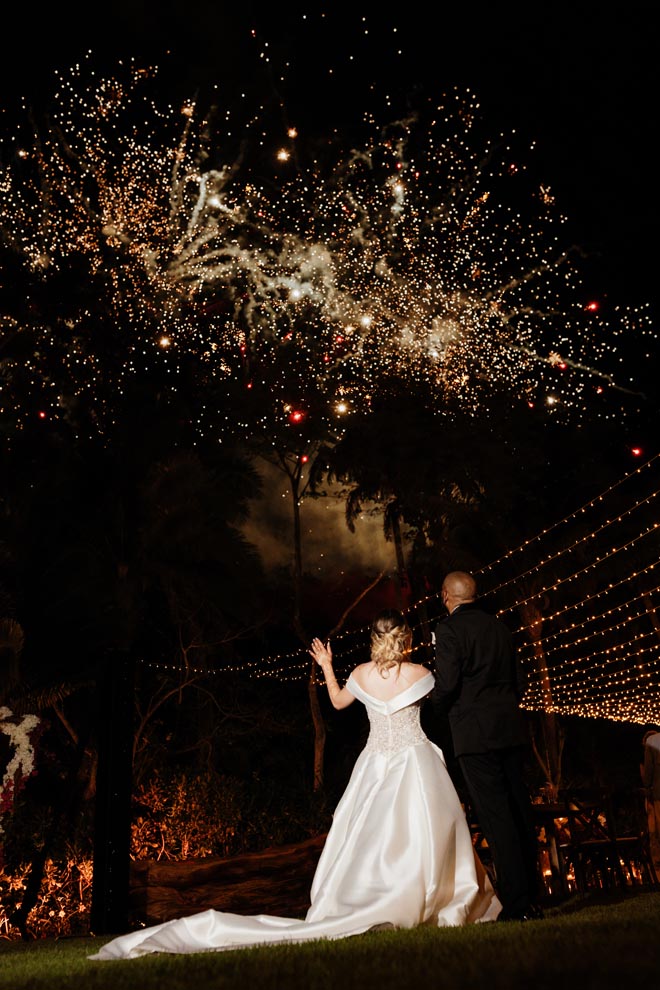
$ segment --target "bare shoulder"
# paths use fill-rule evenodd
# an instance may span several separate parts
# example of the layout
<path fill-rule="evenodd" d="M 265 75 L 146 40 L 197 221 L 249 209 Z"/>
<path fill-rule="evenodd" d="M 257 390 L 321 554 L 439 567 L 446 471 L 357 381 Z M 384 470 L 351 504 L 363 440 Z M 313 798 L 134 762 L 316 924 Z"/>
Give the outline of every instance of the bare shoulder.
<path fill-rule="evenodd" d="M 363 686 L 363 680 L 366 673 L 367 668 L 371 666 L 369 663 L 363 663 L 356 666 L 351 672 L 349 676 L 353 678 L 359 684 L 357 685 Z"/>
<path fill-rule="evenodd" d="M 401 672 L 410 683 L 415 683 L 428 675 L 431 671 L 426 667 L 418 663 L 404 662 L 401 666 Z"/>

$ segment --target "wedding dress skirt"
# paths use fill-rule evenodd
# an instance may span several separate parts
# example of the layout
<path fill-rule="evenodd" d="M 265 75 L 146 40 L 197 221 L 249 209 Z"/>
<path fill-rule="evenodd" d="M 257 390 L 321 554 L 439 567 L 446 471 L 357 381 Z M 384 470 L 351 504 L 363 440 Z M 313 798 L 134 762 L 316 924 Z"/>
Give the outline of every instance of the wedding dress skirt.
<path fill-rule="evenodd" d="M 409 928 L 420 925 L 455 926 L 472 922 L 495 920 L 501 908 L 484 867 L 474 852 L 470 832 L 457 794 L 448 773 L 441 750 L 426 737 L 420 725 L 420 703 L 434 686 L 431 672 L 387 703 L 364 692 L 351 676 L 345 686 L 366 706 L 370 721 L 369 741 L 357 760 L 345 791 L 339 802 L 312 882 L 310 907 L 304 920 L 265 915 L 246 916 L 209 910 L 114 938 L 90 958 L 102 960 L 128 958 L 155 952 L 184 953 L 237 948 L 261 944 L 344 938 L 376 928 Z"/>

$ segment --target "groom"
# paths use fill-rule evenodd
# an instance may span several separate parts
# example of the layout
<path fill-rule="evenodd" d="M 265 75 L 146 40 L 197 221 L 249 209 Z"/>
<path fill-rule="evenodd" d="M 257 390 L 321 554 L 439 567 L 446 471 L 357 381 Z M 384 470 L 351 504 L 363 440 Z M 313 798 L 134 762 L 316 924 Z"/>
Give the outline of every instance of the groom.
<path fill-rule="evenodd" d="M 536 903 L 538 885 L 536 837 L 529 794 L 524 780 L 523 771 L 529 736 L 519 704 L 523 687 L 517 668 L 511 633 L 501 620 L 487 613 L 476 602 L 476 582 L 470 573 L 455 571 L 448 574 L 442 585 L 442 599 L 448 614 L 435 629 L 435 686 L 433 701 L 436 711 L 448 714 L 454 749 L 475 813 L 492 855 L 497 892 L 503 906 L 498 920 L 529 920 L 543 916 Z"/>

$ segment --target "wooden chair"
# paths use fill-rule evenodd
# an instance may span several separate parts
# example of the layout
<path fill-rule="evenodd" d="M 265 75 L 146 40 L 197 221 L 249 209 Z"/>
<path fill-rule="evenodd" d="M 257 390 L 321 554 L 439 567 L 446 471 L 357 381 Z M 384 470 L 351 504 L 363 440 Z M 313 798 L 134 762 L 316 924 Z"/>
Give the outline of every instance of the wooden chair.
<path fill-rule="evenodd" d="M 618 852 L 609 797 L 605 791 L 583 791 L 567 792 L 562 795 L 566 825 L 565 836 L 558 847 L 563 860 L 566 873 L 573 872 L 576 888 L 580 893 L 592 889 L 609 889 L 627 885 L 626 875 L 623 869 Z"/>
<path fill-rule="evenodd" d="M 610 795 L 610 810 L 611 826 L 620 863 L 629 885 L 644 884 L 656 889 L 660 887 L 653 863 L 651 852 L 644 792 L 642 788 L 614 792 Z"/>
<path fill-rule="evenodd" d="M 655 888 L 659 887 L 651 857 L 646 815 L 641 788 L 623 791 L 576 791 L 565 793 L 563 799 L 567 821 L 567 836 L 560 848 L 567 870 L 572 868 L 575 878 L 576 889 L 582 892 L 595 888 L 606 889 L 645 885 Z"/>
<path fill-rule="evenodd" d="M 547 897 L 565 897 L 575 889 L 575 879 L 572 864 L 567 863 L 562 850 L 569 836 L 564 802 L 543 802 L 533 803 L 532 810 L 536 827 L 538 850 L 538 869 L 542 888 Z"/>

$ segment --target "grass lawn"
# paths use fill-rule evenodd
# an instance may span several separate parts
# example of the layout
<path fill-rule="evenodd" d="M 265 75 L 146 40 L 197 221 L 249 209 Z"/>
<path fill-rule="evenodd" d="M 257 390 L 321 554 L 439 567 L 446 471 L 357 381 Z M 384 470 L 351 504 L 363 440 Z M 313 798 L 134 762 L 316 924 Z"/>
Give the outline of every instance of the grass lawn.
<path fill-rule="evenodd" d="M 528 923 L 496 923 L 448 929 L 425 928 L 403 931 L 381 931 L 336 941 L 184 955 L 154 955 L 127 961 L 97 962 L 86 958 L 109 938 L 79 938 L 28 942 L 0 941 L 0 987 L 15 990 L 49 990 L 80 987 L 91 990 L 293 990 L 389 990 L 417 987 L 492 990 L 645 990 L 660 985 L 660 892 L 640 890 L 575 897 L 547 911 L 545 920 Z"/>

